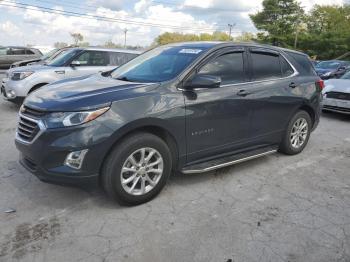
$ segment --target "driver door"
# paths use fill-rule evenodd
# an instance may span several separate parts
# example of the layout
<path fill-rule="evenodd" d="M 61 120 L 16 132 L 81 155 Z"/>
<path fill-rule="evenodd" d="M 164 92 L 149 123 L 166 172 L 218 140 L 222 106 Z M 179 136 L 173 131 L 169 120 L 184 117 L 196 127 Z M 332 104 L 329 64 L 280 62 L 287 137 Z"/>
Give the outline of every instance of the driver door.
<path fill-rule="evenodd" d="M 199 67 L 199 68 L 190 78 L 197 74 L 217 76 L 221 78 L 221 84 L 219 88 L 196 88 L 184 91 L 186 110 L 186 129 L 188 162 L 192 162 L 201 159 L 215 155 L 228 153 L 245 147 L 248 142 L 250 134 L 250 124 L 252 113 L 252 109 L 247 102 L 244 96 L 238 95 L 241 89 L 246 89 L 247 76 L 246 53 L 244 49 L 240 48 L 227 48 L 217 53 L 211 58 Z"/>

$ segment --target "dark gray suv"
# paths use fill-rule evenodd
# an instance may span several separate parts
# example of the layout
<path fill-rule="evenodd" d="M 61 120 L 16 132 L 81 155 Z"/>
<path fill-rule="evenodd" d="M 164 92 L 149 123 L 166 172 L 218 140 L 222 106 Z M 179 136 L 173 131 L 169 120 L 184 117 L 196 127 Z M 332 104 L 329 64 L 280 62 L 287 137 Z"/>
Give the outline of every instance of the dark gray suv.
<path fill-rule="evenodd" d="M 21 163 L 43 181 L 81 184 L 88 182 L 102 185 L 110 196 L 124 203 L 137 204 L 148 201 L 160 192 L 172 172 L 179 171 L 188 174 L 205 172 L 279 151 L 291 155 L 300 153 L 306 146 L 312 130 L 316 128 L 320 116 L 323 82 L 316 74 L 309 59 L 305 54 L 285 49 L 262 45 L 207 42 L 194 42 L 173 44 L 159 47 L 144 53 L 113 71 L 60 81 L 41 88 L 28 96 L 21 107 L 15 143 L 21 154 Z"/>
<path fill-rule="evenodd" d="M 9 46 L 5 47 L 0 47 L 0 69 L 6 69 L 10 68 L 11 64 L 12 64 L 19 61 L 30 59 L 40 58 L 43 55 L 38 49 L 34 48 L 15 46 Z"/>

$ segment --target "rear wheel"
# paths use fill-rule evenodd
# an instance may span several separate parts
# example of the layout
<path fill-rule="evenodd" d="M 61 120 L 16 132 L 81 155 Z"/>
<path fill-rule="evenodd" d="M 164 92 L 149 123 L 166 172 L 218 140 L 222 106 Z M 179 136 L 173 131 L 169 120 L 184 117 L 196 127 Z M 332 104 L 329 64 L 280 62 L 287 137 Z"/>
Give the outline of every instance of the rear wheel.
<path fill-rule="evenodd" d="M 305 147 L 308 142 L 310 136 L 312 125 L 311 117 L 306 111 L 300 110 L 293 116 L 289 123 L 286 131 L 280 145 L 279 151 L 286 154 L 292 155 L 300 153 Z"/>
<path fill-rule="evenodd" d="M 149 201 L 159 193 L 164 186 L 171 172 L 171 154 L 167 145 L 163 140 L 153 134 L 145 133 L 136 133 L 127 137 L 120 143 L 116 146 L 107 159 L 104 165 L 102 173 L 103 186 L 109 196 L 115 199 L 122 204 L 129 204 L 134 205 L 143 203 Z"/>

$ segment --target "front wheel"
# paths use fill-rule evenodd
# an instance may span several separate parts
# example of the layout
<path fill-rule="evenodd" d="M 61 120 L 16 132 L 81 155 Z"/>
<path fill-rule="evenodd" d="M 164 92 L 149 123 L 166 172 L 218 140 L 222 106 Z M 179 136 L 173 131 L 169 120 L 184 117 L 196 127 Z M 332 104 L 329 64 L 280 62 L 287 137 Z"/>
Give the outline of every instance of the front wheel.
<path fill-rule="evenodd" d="M 120 143 L 116 146 L 107 159 L 102 172 L 103 185 L 108 195 L 115 199 L 120 203 L 134 205 L 143 203 L 149 201 L 159 193 L 164 186 L 171 172 L 172 163 L 171 158 L 171 154 L 167 145 L 162 139 L 152 134 L 146 133 L 136 133 L 127 137 Z"/>
<path fill-rule="evenodd" d="M 312 122 L 310 116 L 306 111 L 300 110 L 294 115 L 290 121 L 283 137 L 282 141 L 280 145 L 279 151 L 286 154 L 291 155 L 297 154 L 301 152 L 305 147 L 308 142 L 310 135 L 312 127 Z"/>

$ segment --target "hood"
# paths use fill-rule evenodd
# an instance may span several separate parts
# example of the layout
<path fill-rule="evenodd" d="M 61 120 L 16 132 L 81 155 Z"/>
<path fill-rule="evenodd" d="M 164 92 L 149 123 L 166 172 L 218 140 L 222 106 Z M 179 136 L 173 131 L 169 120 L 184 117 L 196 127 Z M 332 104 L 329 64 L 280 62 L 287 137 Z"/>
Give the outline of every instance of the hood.
<path fill-rule="evenodd" d="M 108 105 L 114 101 L 126 99 L 141 96 L 159 86 L 159 83 L 142 83 L 128 82 L 114 79 L 110 77 L 104 77 L 100 74 L 94 74 L 94 75 L 68 79 L 59 81 L 49 85 L 47 85 L 32 93 L 24 100 L 24 105 L 40 110 L 47 111 L 75 111 L 92 109 Z"/>
<path fill-rule="evenodd" d="M 24 63 L 28 63 L 41 61 L 41 59 L 39 58 L 35 59 L 22 60 L 17 62 L 12 63 L 14 64 L 12 65 L 18 65 Z"/>
<path fill-rule="evenodd" d="M 44 65 L 36 64 L 34 65 L 30 65 L 19 67 L 11 68 L 6 72 L 9 74 L 11 74 L 13 72 L 20 72 L 29 71 L 33 71 L 38 72 L 36 71 L 52 70 L 53 67 Z"/>
<path fill-rule="evenodd" d="M 325 93 L 332 91 L 337 92 L 350 93 L 350 80 L 348 79 L 333 79 L 325 81 L 325 87 L 322 92 Z"/>

